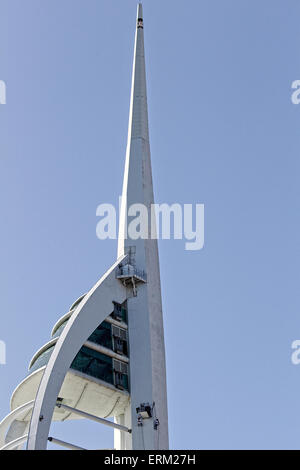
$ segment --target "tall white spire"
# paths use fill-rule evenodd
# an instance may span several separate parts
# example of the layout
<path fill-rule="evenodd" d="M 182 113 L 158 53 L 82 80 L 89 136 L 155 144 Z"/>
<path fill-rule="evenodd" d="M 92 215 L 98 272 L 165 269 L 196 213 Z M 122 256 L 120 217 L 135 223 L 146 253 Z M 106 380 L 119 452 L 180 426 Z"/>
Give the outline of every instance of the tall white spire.
<path fill-rule="evenodd" d="M 141 203 L 148 207 L 153 203 L 153 192 L 149 140 L 148 115 L 145 62 L 144 43 L 144 28 L 143 21 L 142 4 L 140 2 L 137 8 L 137 21 L 135 39 L 134 56 L 132 78 L 128 134 L 125 168 L 123 185 L 122 202 L 120 217 L 120 221 L 118 251 L 118 256 L 123 255 L 126 246 L 131 245 L 130 241 L 126 239 L 130 220 L 127 220 L 127 211 L 130 206 L 137 203 Z"/>
<path fill-rule="evenodd" d="M 132 82 L 131 109 L 132 114 L 129 123 L 129 134 L 128 138 L 143 138 L 149 140 L 148 123 L 147 96 L 146 84 L 145 63 L 144 44 L 143 21 L 142 4 L 138 4 L 137 15 L 137 22 L 135 44 L 134 58 Z"/>
<path fill-rule="evenodd" d="M 134 449 L 168 449 L 168 425 L 165 356 L 158 249 L 156 239 L 151 239 L 151 206 L 154 202 L 149 138 L 144 43 L 144 27 L 142 5 L 138 3 L 132 81 L 128 135 L 119 231 L 118 257 L 127 252 L 131 253 L 131 261 L 137 268 L 145 271 L 147 276 L 147 283 L 139 286 L 137 296 L 128 299 L 128 320 L 130 351 L 130 392 L 131 396 L 132 444 Z M 148 237 L 131 239 L 127 230 L 132 218 L 126 216 L 128 209 L 134 204 L 142 204 L 148 209 Z M 138 426 L 136 409 L 143 403 L 155 404 L 153 419 L 144 420 L 143 427 Z M 159 421 L 158 430 L 153 426 L 156 417 Z"/>

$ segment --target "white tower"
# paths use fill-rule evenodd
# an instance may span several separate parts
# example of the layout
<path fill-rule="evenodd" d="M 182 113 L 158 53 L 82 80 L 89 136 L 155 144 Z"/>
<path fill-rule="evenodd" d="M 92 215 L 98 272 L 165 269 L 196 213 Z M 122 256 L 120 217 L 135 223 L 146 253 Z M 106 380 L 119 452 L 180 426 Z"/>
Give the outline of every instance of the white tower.
<path fill-rule="evenodd" d="M 128 253 L 137 267 L 147 273 L 147 283 L 139 285 L 138 296 L 128 299 L 128 319 L 130 354 L 130 366 L 132 433 L 134 448 L 142 448 L 141 434 L 143 430 L 145 445 L 150 449 L 160 448 L 164 449 L 168 448 L 168 427 L 167 404 L 165 358 L 161 295 L 159 262 L 157 240 L 151 238 L 151 206 L 154 202 L 149 137 L 145 64 L 144 45 L 144 35 L 142 5 L 138 4 L 135 42 L 128 137 L 122 199 L 118 251 L 118 256 Z M 147 208 L 148 232 L 145 239 L 131 240 L 128 229 L 131 219 L 127 214 L 129 208 L 135 204 L 141 204 Z M 143 429 L 136 423 L 136 409 L 143 402 L 155 403 L 154 409 L 159 420 L 159 433 L 153 431 L 153 420 L 144 421 Z M 156 439 L 159 434 L 159 443 Z"/>
<path fill-rule="evenodd" d="M 13 393 L 11 401 L 11 412 L 0 424 L 0 450 L 21 448 L 26 441 L 28 450 L 46 449 L 48 440 L 71 449 L 78 449 L 79 447 L 49 436 L 51 421 L 85 418 L 113 427 L 115 431 L 115 449 L 168 449 L 168 423 L 164 340 L 158 250 L 153 228 L 151 234 L 151 206 L 154 202 L 149 141 L 142 4 L 138 4 L 128 136 L 118 243 L 118 259 L 91 289 L 71 306 L 69 312 L 59 319 L 52 331 L 52 339 L 35 354 L 29 366 L 29 374 L 19 385 Z M 131 237 L 130 224 L 132 220 L 141 211 L 146 215 L 149 222 L 147 229 L 140 238 Z M 108 421 L 106 417 L 114 417 L 114 423 Z"/>

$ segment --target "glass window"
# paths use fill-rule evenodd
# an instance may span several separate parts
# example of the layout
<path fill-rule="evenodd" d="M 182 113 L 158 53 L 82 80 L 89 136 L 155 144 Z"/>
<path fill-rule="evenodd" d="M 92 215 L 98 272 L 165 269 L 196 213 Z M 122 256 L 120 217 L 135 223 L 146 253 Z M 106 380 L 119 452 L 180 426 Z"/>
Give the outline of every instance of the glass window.
<path fill-rule="evenodd" d="M 114 385 L 118 388 L 128 390 L 128 375 L 115 370 L 113 372 L 113 361 L 111 357 L 83 346 L 71 364 L 71 368 Z M 35 361 L 29 371 L 31 373 L 47 364 L 54 349 L 55 345 L 52 345 L 39 356 Z"/>
<path fill-rule="evenodd" d="M 112 349 L 112 339 L 111 328 L 111 324 L 105 321 L 92 333 L 92 335 L 87 339 L 90 341 L 103 346 L 107 348 Z"/>
<path fill-rule="evenodd" d="M 115 372 L 114 374 L 115 382 L 115 386 L 120 389 L 125 390 L 123 389 L 128 390 L 128 375 L 120 373 L 121 372 Z"/>
<path fill-rule="evenodd" d="M 64 321 L 56 331 L 53 336 L 53 338 L 59 337 L 66 325 L 69 319 L 69 317 L 65 322 Z"/>
<path fill-rule="evenodd" d="M 53 345 L 43 352 L 34 362 L 32 366 L 29 371 L 29 373 L 31 373 L 47 364 L 54 349 L 55 345 Z"/>
<path fill-rule="evenodd" d="M 127 341 L 122 340 L 121 338 L 115 337 L 113 339 L 113 349 L 116 353 L 121 354 L 123 354 L 127 356 L 128 353 L 127 348 Z"/>
<path fill-rule="evenodd" d="M 119 304 L 115 302 L 114 303 L 114 310 L 112 314 L 112 317 L 117 320 L 120 321 L 127 323 L 127 311 L 126 302 L 122 303 L 124 304 Z"/>
<path fill-rule="evenodd" d="M 84 346 L 79 352 L 72 363 L 71 368 L 105 381 L 109 383 L 113 384 L 113 377 L 112 358 L 98 352 L 90 349 Z"/>

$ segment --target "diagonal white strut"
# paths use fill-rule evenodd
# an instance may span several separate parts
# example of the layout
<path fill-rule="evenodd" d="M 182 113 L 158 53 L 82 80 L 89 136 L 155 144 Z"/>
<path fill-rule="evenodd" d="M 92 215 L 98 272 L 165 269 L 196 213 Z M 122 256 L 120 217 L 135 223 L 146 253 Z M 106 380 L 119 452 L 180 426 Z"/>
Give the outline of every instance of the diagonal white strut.
<path fill-rule="evenodd" d="M 102 418 L 96 416 L 83 411 L 69 406 L 61 403 L 57 403 L 56 405 L 58 408 L 62 408 L 72 413 L 76 414 L 85 418 L 108 426 L 119 430 L 120 431 L 131 433 L 131 430 L 127 427 L 110 421 L 106 419 Z"/>
<path fill-rule="evenodd" d="M 53 437 L 48 437 L 48 441 L 58 445 L 65 448 L 72 450 L 88 450 L 83 448 L 59 439 L 57 439 Z"/>

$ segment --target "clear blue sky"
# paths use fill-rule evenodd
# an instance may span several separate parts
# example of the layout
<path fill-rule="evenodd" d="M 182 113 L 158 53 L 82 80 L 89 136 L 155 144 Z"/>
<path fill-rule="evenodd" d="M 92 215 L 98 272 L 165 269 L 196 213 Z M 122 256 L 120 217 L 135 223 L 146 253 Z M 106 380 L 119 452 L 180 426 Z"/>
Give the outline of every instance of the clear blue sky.
<path fill-rule="evenodd" d="M 291 342 L 300 338 L 299 259 L 300 200 L 299 187 L 300 107 L 291 103 L 291 82 L 300 78 L 299 25 L 300 6 L 298 0 L 192 0 L 188 2 L 171 0 L 146 0 L 144 4 L 146 57 L 152 160 L 156 202 L 205 203 L 205 248 L 198 252 L 185 252 L 184 241 L 160 241 L 160 255 L 167 359 L 170 443 L 172 448 L 228 449 L 235 448 L 300 448 L 300 367 L 291 364 Z M 127 131 L 136 8 L 136 0 L 1 0 L 0 29 L 0 79 L 7 83 L 7 106 L 0 105 L 0 281 L 1 313 L 0 338 L 7 343 L 7 365 L 0 367 L 0 418 L 8 412 L 10 395 L 15 387 L 26 374 L 28 363 L 35 351 L 49 339 L 52 326 L 78 296 L 88 290 L 116 258 L 116 241 L 101 241 L 96 238 L 96 207 L 101 203 L 117 203 L 121 191 Z M 52 426 L 54 436 L 85 446 L 102 448 L 112 446 L 112 434 L 101 426 L 79 422 L 73 426 L 67 423 Z"/>

